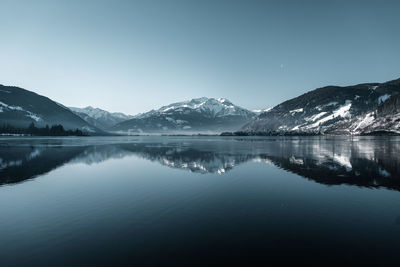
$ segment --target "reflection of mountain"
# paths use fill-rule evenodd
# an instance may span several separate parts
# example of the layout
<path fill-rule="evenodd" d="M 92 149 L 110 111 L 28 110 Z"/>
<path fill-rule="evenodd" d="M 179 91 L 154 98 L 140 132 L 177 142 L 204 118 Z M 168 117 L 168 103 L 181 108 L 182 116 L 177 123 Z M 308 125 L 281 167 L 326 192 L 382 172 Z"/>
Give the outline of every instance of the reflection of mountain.
<path fill-rule="evenodd" d="M 214 151 L 204 151 L 189 147 L 167 147 L 155 146 L 138 145 L 134 146 L 124 146 L 124 148 L 138 155 L 143 158 L 153 161 L 156 161 L 163 165 L 173 168 L 188 170 L 192 172 L 205 173 L 217 173 L 221 174 L 233 168 L 237 165 L 252 159 L 255 155 L 247 154 L 237 154 L 221 153 Z"/>
<path fill-rule="evenodd" d="M 61 144 L 53 145 L 32 144 L 28 146 L 0 146 L 0 184 L 15 183 L 44 174 L 67 163 L 83 163 L 88 164 L 99 163 L 111 158 L 117 159 L 132 155 L 156 162 L 169 167 L 201 173 L 225 173 L 240 164 L 249 161 L 264 161 L 322 184 L 345 184 L 369 187 L 383 187 L 400 190 L 400 143 L 394 138 L 362 138 L 358 140 L 334 138 L 314 138 L 310 138 L 262 139 L 258 138 L 224 139 L 191 139 L 175 140 L 167 139 L 136 141 L 131 143 L 66 146 Z"/>
<path fill-rule="evenodd" d="M 6 184 L 17 183 L 49 172 L 63 165 L 81 153 L 86 148 L 77 146 L 59 147 L 55 146 L 47 147 L 23 146 L 14 147 L 0 146 L 0 185 Z"/>
<path fill-rule="evenodd" d="M 346 184 L 376 188 L 383 187 L 400 190 L 400 143 L 383 139 L 379 141 L 370 139 L 370 140 L 357 141 L 353 142 L 345 141 L 329 142 L 315 142 L 301 145 L 293 143 L 290 144 L 280 143 L 280 151 L 286 156 L 280 155 L 262 155 L 261 157 L 279 167 L 315 181 L 319 183 L 331 185 Z"/>
<path fill-rule="evenodd" d="M 132 153 L 123 149 L 118 145 L 105 145 L 103 146 L 90 146 L 86 147 L 83 151 L 70 161 L 72 163 L 83 163 L 89 165 L 103 162 L 109 159 L 120 159 L 126 157 Z"/>

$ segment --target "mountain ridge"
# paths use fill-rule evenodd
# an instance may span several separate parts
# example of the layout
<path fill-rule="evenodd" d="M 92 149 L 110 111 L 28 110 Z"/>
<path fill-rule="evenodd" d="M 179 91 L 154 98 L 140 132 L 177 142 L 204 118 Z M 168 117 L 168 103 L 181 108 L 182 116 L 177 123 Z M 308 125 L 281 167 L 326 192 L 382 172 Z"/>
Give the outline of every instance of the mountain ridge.
<path fill-rule="evenodd" d="M 62 124 L 65 129 L 72 130 L 78 129 L 88 133 L 102 133 L 99 129 L 88 123 L 75 114 L 63 105 L 56 102 L 47 97 L 43 96 L 31 91 L 15 86 L 8 86 L 0 85 L 0 122 L 4 125 L 8 125 L 20 128 L 26 128 L 32 123 L 39 127 L 50 126 L 58 124 Z"/>
<path fill-rule="evenodd" d="M 373 133 L 375 129 L 366 127 L 377 118 L 371 116 L 376 113 L 380 106 L 385 106 L 387 101 L 393 97 L 397 97 L 400 93 L 400 79 L 397 79 L 383 83 L 367 83 L 348 86 L 326 86 L 310 91 L 299 96 L 285 101 L 269 110 L 260 114 L 257 118 L 240 129 L 243 133 L 252 134 L 262 133 L 267 134 L 283 134 L 287 133 L 298 134 L 357 134 L 366 134 Z M 400 133 L 400 125 L 392 125 L 386 130 Z M 377 129 L 382 127 L 375 126 Z"/>
<path fill-rule="evenodd" d="M 158 109 L 138 114 L 134 116 L 116 112 L 111 112 L 90 106 L 83 108 L 67 107 L 46 97 L 20 87 L 0 85 L 0 123 L 14 127 L 27 128 L 32 122 L 39 127 L 61 124 L 67 129 L 73 130 L 78 129 L 88 133 L 101 133 L 105 131 L 120 134 L 194 134 L 199 133 L 214 134 L 224 132 L 234 132 L 247 135 L 301 135 L 305 134 L 364 135 L 388 133 L 393 134 L 400 134 L 400 78 L 386 82 L 380 83 L 364 83 L 348 86 L 337 86 L 331 85 L 315 89 L 264 110 L 251 111 L 234 104 L 226 98 L 213 98 L 201 97 L 162 106 Z"/>
<path fill-rule="evenodd" d="M 134 116 L 125 114 L 121 112 L 110 112 L 99 108 L 95 108 L 91 106 L 86 107 L 82 108 L 73 107 L 69 107 L 70 110 L 83 119 L 87 122 L 103 130 L 107 130 L 117 124 L 126 120 L 133 118 Z"/>
<path fill-rule="evenodd" d="M 131 133 L 168 133 L 172 132 L 177 133 L 188 132 L 218 132 L 226 130 L 234 130 L 240 127 L 255 117 L 255 113 L 234 104 L 226 98 L 212 98 L 203 97 L 192 99 L 163 106 L 158 109 L 136 115 L 133 119 L 119 123 L 110 130 L 119 132 L 123 131 Z"/>

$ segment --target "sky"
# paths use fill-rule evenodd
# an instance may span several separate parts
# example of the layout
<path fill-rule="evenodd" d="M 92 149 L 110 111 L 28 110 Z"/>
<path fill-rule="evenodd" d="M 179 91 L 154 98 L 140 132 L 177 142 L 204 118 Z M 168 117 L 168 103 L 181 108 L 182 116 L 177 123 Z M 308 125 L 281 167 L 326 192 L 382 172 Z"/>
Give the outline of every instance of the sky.
<path fill-rule="evenodd" d="M 348 85 L 370 82 L 382 82 L 400 78 L 400 1 L 289 1 L 181 0 L 113 1 L 65 0 L 43 1 L 0 0 L 0 84 L 18 86 L 48 97 L 67 106 L 84 107 L 89 105 L 115 112 L 119 111 L 130 114 L 143 112 L 175 102 L 200 97 L 224 97 L 236 104 L 249 109 L 264 109 L 319 87 L 330 85 Z"/>

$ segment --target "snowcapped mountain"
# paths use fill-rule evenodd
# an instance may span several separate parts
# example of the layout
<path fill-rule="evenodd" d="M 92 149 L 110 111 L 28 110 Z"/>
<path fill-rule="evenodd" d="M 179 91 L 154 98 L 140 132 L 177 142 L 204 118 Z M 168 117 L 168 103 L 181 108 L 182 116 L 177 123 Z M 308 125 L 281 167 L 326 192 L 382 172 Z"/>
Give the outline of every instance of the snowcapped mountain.
<path fill-rule="evenodd" d="M 87 122 L 103 130 L 106 130 L 115 125 L 126 120 L 133 118 L 133 116 L 117 112 L 112 113 L 98 108 L 94 108 L 90 106 L 83 108 L 70 107 L 68 108 Z"/>
<path fill-rule="evenodd" d="M 98 128 L 88 123 L 62 105 L 48 98 L 27 90 L 17 87 L 0 85 L 0 126 L 10 125 L 19 128 L 25 128 L 32 122 L 39 127 L 43 127 L 47 125 L 51 126 L 57 124 L 61 124 L 65 129 L 72 130 L 79 129 L 85 132 L 90 133 L 101 132 Z"/>
<path fill-rule="evenodd" d="M 253 112 L 235 105 L 225 98 L 220 98 L 216 99 L 203 97 L 186 101 L 171 104 L 149 112 L 140 114 L 129 120 L 120 123 L 111 128 L 114 131 L 120 132 L 141 133 L 175 133 L 186 132 L 197 133 L 201 132 L 212 133 L 217 133 L 223 131 L 235 130 L 249 122 L 256 114 Z"/>
<path fill-rule="evenodd" d="M 400 79 L 382 83 L 371 83 L 345 87 L 333 86 L 329 86 L 317 89 L 282 103 L 267 111 L 262 113 L 254 120 L 243 127 L 240 131 L 252 134 L 258 134 L 307 133 L 314 134 L 318 133 L 333 134 L 369 134 L 379 131 L 385 131 L 400 132 L 399 120 L 395 119 L 400 115 L 397 107 L 399 102 L 395 101 L 400 93 Z M 388 117 L 392 117 L 391 122 L 387 122 Z"/>

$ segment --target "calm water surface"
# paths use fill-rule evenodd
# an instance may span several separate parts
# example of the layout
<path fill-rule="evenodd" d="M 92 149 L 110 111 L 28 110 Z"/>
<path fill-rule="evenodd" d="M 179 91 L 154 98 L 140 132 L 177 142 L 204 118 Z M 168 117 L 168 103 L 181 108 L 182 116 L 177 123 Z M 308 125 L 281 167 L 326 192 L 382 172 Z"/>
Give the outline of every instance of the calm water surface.
<path fill-rule="evenodd" d="M 400 262 L 400 137 L 295 137 L 291 138 L 213 137 L 88 137 L 80 138 L 0 138 L 0 266 L 59 266 L 200 265 L 204 264 L 259 265 L 294 263 L 333 264 L 367 263 L 396 265 Z"/>

